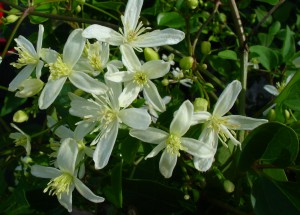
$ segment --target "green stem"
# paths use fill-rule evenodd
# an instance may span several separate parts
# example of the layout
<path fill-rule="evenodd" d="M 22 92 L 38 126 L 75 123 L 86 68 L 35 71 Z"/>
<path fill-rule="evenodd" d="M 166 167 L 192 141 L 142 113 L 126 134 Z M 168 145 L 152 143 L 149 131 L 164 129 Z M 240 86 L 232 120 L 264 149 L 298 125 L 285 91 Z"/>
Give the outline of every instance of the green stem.
<path fill-rule="evenodd" d="M 168 45 L 164 45 L 166 46 L 163 46 L 163 48 L 179 56 L 180 57 L 185 57 L 185 55 L 172 47 Z"/>
<path fill-rule="evenodd" d="M 8 88 L 0 85 L 0 90 L 8 91 Z"/>
<path fill-rule="evenodd" d="M 84 5 L 85 5 L 100 12 L 105 14 L 118 21 L 119 19 L 113 15 L 107 12 L 106 11 L 92 5 L 87 3 L 84 3 Z"/>

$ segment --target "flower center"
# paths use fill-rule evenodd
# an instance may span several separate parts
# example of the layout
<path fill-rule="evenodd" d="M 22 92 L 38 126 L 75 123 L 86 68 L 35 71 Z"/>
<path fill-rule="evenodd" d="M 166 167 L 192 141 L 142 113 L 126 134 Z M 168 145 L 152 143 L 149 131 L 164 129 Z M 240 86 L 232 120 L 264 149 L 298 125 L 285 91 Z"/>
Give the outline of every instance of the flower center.
<path fill-rule="evenodd" d="M 85 142 L 82 140 L 81 140 L 77 142 L 78 146 L 78 150 L 81 151 L 85 149 Z"/>
<path fill-rule="evenodd" d="M 11 63 L 12 66 L 19 69 L 24 66 L 31 64 L 37 64 L 39 60 L 37 57 L 31 55 L 24 47 L 20 46 L 14 48 L 17 50 L 19 57 L 16 63 Z"/>
<path fill-rule="evenodd" d="M 64 63 L 61 57 L 62 56 L 58 56 L 58 57 L 55 63 L 50 63 L 49 65 L 50 73 L 51 73 L 49 78 L 50 80 L 54 80 L 58 79 L 62 77 L 69 76 L 71 74 L 72 70 L 68 65 Z"/>
<path fill-rule="evenodd" d="M 92 53 L 91 55 L 89 52 L 88 59 L 90 64 L 94 69 L 98 71 L 102 71 L 103 69 L 102 63 L 101 60 L 100 55 L 96 53 Z"/>
<path fill-rule="evenodd" d="M 21 146 L 26 147 L 27 143 L 27 139 L 29 139 L 25 136 L 23 136 L 15 140 L 15 145 L 17 146 Z"/>
<path fill-rule="evenodd" d="M 67 173 L 63 173 L 63 174 L 57 177 L 50 180 L 43 192 L 45 193 L 49 191 L 49 195 L 57 195 L 57 196 L 60 200 L 61 198 L 62 193 L 67 193 L 68 195 L 70 191 L 70 187 L 73 182 L 73 177 L 71 174 Z"/>
<path fill-rule="evenodd" d="M 137 83 L 138 85 L 143 86 L 147 84 L 148 76 L 145 72 L 136 72 L 133 78 L 133 82 Z"/>
<path fill-rule="evenodd" d="M 172 135 L 171 133 L 166 141 L 166 149 L 168 153 L 174 154 L 178 156 L 179 157 L 180 155 L 179 150 L 183 150 L 184 149 L 181 144 L 181 140 L 180 137 L 177 136 L 173 134 Z"/>
<path fill-rule="evenodd" d="M 107 129 L 111 123 L 112 122 L 117 119 L 117 112 L 112 110 L 113 109 L 107 108 L 100 113 L 101 120 L 100 118 L 101 126 L 102 130 L 105 129 Z"/>

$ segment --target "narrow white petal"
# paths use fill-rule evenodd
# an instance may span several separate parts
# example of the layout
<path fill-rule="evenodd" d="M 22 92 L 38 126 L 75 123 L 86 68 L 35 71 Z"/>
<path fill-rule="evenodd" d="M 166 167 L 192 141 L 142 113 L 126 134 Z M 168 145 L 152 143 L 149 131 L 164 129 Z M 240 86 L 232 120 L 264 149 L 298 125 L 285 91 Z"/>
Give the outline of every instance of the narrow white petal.
<path fill-rule="evenodd" d="M 133 80 L 134 73 L 126 71 L 122 71 L 124 72 L 107 73 L 105 74 L 105 78 L 110 81 L 117 82 L 125 82 Z"/>
<path fill-rule="evenodd" d="M 106 65 L 109 59 L 109 53 L 110 55 L 109 51 L 110 50 L 109 48 L 109 44 L 107 43 L 102 43 L 101 45 L 101 49 L 100 56 L 102 65 Z"/>
<path fill-rule="evenodd" d="M 143 4 L 143 0 L 129 0 L 127 3 L 124 15 L 124 28 L 129 28 L 127 29 L 133 30 L 136 28 L 140 15 L 141 9 Z"/>
<path fill-rule="evenodd" d="M 58 53 L 56 51 L 49 48 L 48 49 L 44 48 L 42 48 L 40 56 L 43 60 L 47 62 L 48 64 L 53 63 L 57 60 Z"/>
<path fill-rule="evenodd" d="M 150 127 L 145 130 L 135 129 L 131 129 L 129 134 L 133 137 L 134 137 L 144 142 L 156 144 L 158 144 L 166 141 L 169 135 L 168 133 L 162 130 L 155 128 Z"/>
<path fill-rule="evenodd" d="M 60 138 L 63 139 L 73 137 L 74 135 L 73 131 L 72 131 L 68 128 L 62 125 L 60 125 L 60 126 L 56 128 L 52 128 L 51 130 L 55 132 L 54 133 Z M 51 117 L 52 116 L 47 116 L 47 125 L 49 128 L 53 126 L 58 122 Z"/>
<path fill-rule="evenodd" d="M 206 144 L 210 145 L 214 148 L 216 149 L 216 148 L 218 144 L 218 134 L 213 128 L 209 127 L 205 127 L 201 133 L 201 134 L 198 139 L 200 142 L 204 142 Z"/>
<path fill-rule="evenodd" d="M 74 178 L 74 180 L 75 186 L 78 192 L 84 197 L 88 200 L 95 203 L 99 203 L 104 201 L 105 199 L 102 197 L 96 195 L 84 184 L 77 178 Z"/>
<path fill-rule="evenodd" d="M 214 156 L 213 156 L 209 158 L 202 158 L 194 157 L 194 160 L 193 158 L 194 165 L 196 169 L 202 172 L 204 172 L 210 169 L 212 165 L 212 164 L 214 161 Z"/>
<path fill-rule="evenodd" d="M 72 176 L 75 170 L 76 161 L 78 153 L 78 147 L 77 143 L 74 139 L 70 138 L 66 138 L 62 143 L 59 149 L 57 157 L 57 164 L 61 171 L 62 170 L 64 172 L 69 172 Z"/>
<path fill-rule="evenodd" d="M 160 60 L 151 60 L 142 65 L 142 70 L 146 72 L 148 76 L 149 79 L 156 79 L 162 77 L 168 73 L 170 69 L 170 63 Z"/>
<path fill-rule="evenodd" d="M 166 146 L 165 142 L 161 142 L 163 143 L 160 143 L 155 147 L 154 148 L 145 158 L 146 159 L 151 158 L 155 156 L 166 147 Z"/>
<path fill-rule="evenodd" d="M 95 24 L 88 26 L 84 31 L 83 30 L 82 36 L 89 39 L 94 38 L 98 40 L 98 41 L 105 42 L 111 45 L 118 46 L 122 44 L 123 44 L 123 36 L 119 33 L 110 28 L 103 26 Z"/>
<path fill-rule="evenodd" d="M 40 79 L 41 75 L 41 71 L 44 65 L 44 62 L 41 60 L 39 60 L 38 64 L 36 66 L 36 78 L 39 79 Z"/>
<path fill-rule="evenodd" d="M 63 77 L 56 80 L 49 80 L 45 86 L 41 93 L 38 102 L 40 110 L 41 109 L 46 109 L 52 104 L 59 94 L 64 85 L 65 81 L 66 81 L 67 77 Z"/>
<path fill-rule="evenodd" d="M 174 29 L 169 28 L 167 29 L 161 30 L 157 30 L 138 36 L 137 40 L 130 44 L 136 47 L 153 47 L 167 45 L 171 45 L 176 44 L 183 40 L 185 36 L 185 33 L 181 31 Z"/>
<path fill-rule="evenodd" d="M 159 166 L 160 171 L 162 175 L 166 178 L 170 178 L 172 175 L 172 174 L 177 162 L 177 155 L 175 154 L 168 153 L 167 150 L 164 150 L 160 159 Z"/>
<path fill-rule="evenodd" d="M 220 125 L 220 128 L 222 132 L 226 135 L 226 137 L 230 138 L 230 139 L 234 145 L 239 146 L 241 146 L 241 144 L 231 133 L 228 129 L 228 128 L 223 125 Z"/>
<path fill-rule="evenodd" d="M 193 104 L 188 100 L 186 100 L 179 108 L 177 112 L 175 114 L 170 126 L 170 133 L 173 133 L 180 137 L 184 135 L 188 130 L 190 127 L 193 114 Z"/>
<path fill-rule="evenodd" d="M 124 107 L 125 108 L 129 106 L 137 97 L 141 89 L 140 88 L 138 85 L 132 82 L 129 82 L 125 87 L 123 91 L 118 98 L 120 107 Z"/>
<path fill-rule="evenodd" d="M 197 140 L 190 138 L 181 138 L 181 143 L 184 148 L 184 152 L 185 151 L 194 156 L 196 156 L 200 158 L 208 158 L 212 157 L 215 153 L 212 146 L 209 144 L 207 144 L 198 140 Z"/>
<path fill-rule="evenodd" d="M 70 74 L 69 79 L 73 85 L 82 90 L 86 92 L 98 95 L 106 92 L 108 88 L 107 87 L 105 84 L 91 77 L 87 74 L 83 72 L 77 71 L 73 71 L 71 75 Z"/>
<path fill-rule="evenodd" d="M 85 40 L 87 40 L 83 37 L 82 36 L 82 29 L 77 29 L 72 31 L 67 40 L 63 50 L 63 61 L 72 68 L 76 63 L 79 59 L 81 55 L 85 45 Z"/>
<path fill-rule="evenodd" d="M 111 99 L 116 103 L 118 103 L 118 98 L 122 91 L 122 85 L 123 84 L 108 80 L 106 77 L 111 74 L 118 73 L 119 71 L 117 67 L 113 65 L 108 65 L 107 68 L 107 72 L 105 74 L 105 82 L 108 87 L 111 88 L 111 89 L 113 93 L 113 97 L 115 98 Z"/>
<path fill-rule="evenodd" d="M 74 116 L 77 116 L 83 118 L 87 116 L 93 116 L 97 115 L 97 114 L 99 110 L 99 106 L 96 104 L 80 97 L 78 97 L 82 99 L 73 99 L 71 102 L 71 107 L 69 110 L 70 114 Z"/>
<path fill-rule="evenodd" d="M 143 94 L 144 92 L 144 97 L 151 106 L 156 110 L 160 112 L 164 112 L 166 109 L 165 103 L 163 101 L 155 85 L 152 81 L 148 80 L 147 84 L 148 85 L 144 86 Z"/>
<path fill-rule="evenodd" d="M 8 89 L 9 91 L 13 91 L 17 90 L 17 89 L 22 82 L 28 78 L 31 74 L 35 67 L 35 65 L 31 64 L 27 65 L 26 65 L 18 74 L 11 82 Z"/>
<path fill-rule="evenodd" d="M 275 96 L 278 96 L 279 94 L 279 92 L 277 88 L 271 85 L 265 85 L 264 88 L 266 91 Z"/>
<path fill-rule="evenodd" d="M 43 166 L 37 165 L 33 165 L 31 168 L 31 174 L 37 177 L 44 178 L 53 178 L 57 177 L 62 174 L 60 170 L 56 169 L 57 168 Z"/>
<path fill-rule="evenodd" d="M 15 38 L 16 43 L 20 46 L 26 49 L 26 51 L 28 51 L 29 52 L 31 56 L 36 57 L 37 57 L 37 54 L 35 49 L 32 43 L 24 37 L 20 35 L 16 40 Z"/>
<path fill-rule="evenodd" d="M 236 115 L 228 115 L 230 116 L 221 117 L 226 120 L 226 127 L 230 129 L 237 130 L 252 130 L 260 125 L 261 125 L 268 122 L 268 120 L 264 119 L 258 119 L 244 116 Z"/>
<path fill-rule="evenodd" d="M 119 116 L 122 122 L 132 128 L 144 130 L 144 129 L 148 128 L 151 122 L 151 118 L 147 111 L 148 110 L 135 108 L 130 108 L 128 109 L 124 109 L 119 112 Z"/>
<path fill-rule="evenodd" d="M 59 203 L 69 211 L 67 212 L 72 212 L 72 193 L 74 189 L 74 185 L 73 185 L 69 192 L 70 193 L 62 193 L 61 198 L 58 198 Z"/>
<path fill-rule="evenodd" d="M 96 122 L 87 122 L 83 121 L 77 125 L 74 131 L 74 136 L 75 140 L 81 140 L 89 133 L 95 128 L 96 124 Z"/>
<path fill-rule="evenodd" d="M 194 113 L 192 117 L 192 123 L 190 124 L 194 125 L 206 122 L 211 116 L 212 115 L 208 112 L 204 111 L 200 111 L 198 112 L 194 112 Z"/>
<path fill-rule="evenodd" d="M 219 98 L 214 108 L 213 115 L 221 117 L 222 116 L 228 112 L 231 109 L 235 102 L 242 88 L 241 83 L 238 81 L 236 80 L 232 82 L 227 86 L 219 97 Z"/>
<path fill-rule="evenodd" d="M 140 61 L 134 51 L 132 47 L 127 45 L 121 45 L 120 48 L 120 50 L 122 54 L 122 61 L 127 69 L 131 71 L 136 71 L 140 70 L 141 65 Z"/>
<path fill-rule="evenodd" d="M 36 48 L 37 55 L 40 56 L 42 47 L 42 43 L 43 37 L 44 29 L 43 25 L 40 24 L 39 26 L 38 37 Z"/>
<path fill-rule="evenodd" d="M 118 129 L 119 125 L 117 121 L 113 122 L 112 123 L 111 128 L 109 132 L 105 134 L 107 136 L 104 136 L 100 137 L 100 141 L 98 142 L 95 150 L 93 155 L 93 159 L 95 163 L 95 169 L 100 169 L 104 168 L 107 164 L 111 155 L 117 136 L 118 132 Z"/>

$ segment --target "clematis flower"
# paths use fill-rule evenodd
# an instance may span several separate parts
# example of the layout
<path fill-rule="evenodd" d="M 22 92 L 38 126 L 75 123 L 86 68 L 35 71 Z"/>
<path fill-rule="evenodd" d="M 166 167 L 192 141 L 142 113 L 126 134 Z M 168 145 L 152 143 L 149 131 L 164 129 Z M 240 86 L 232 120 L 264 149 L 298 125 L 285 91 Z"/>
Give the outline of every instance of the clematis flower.
<path fill-rule="evenodd" d="M 37 165 L 33 165 L 31 168 L 31 174 L 37 177 L 45 178 L 49 178 L 51 179 L 47 186 L 44 190 L 44 194 L 49 191 L 49 195 L 56 195 L 60 204 L 64 207 L 70 212 L 72 211 L 72 195 L 74 188 L 84 197 L 90 201 L 97 203 L 103 202 L 104 198 L 96 195 L 85 185 L 77 178 L 76 160 L 78 155 L 78 147 L 77 142 L 70 138 L 68 138 L 63 141 L 58 153 L 57 160 L 58 169 L 56 168 Z"/>
<path fill-rule="evenodd" d="M 116 31 L 110 28 L 95 24 L 88 27 L 83 31 L 83 36 L 87 38 L 94 38 L 100 41 L 108 43 L 115 46 L 119 46 L 123 44 L 127 44 L 132 47 L 140 51 L 142 46 L 142 48 L 149 47 L 154 47 L 158 46 L 176 44 L 183 40 L 185 36 L 184 32 L 174 29 L 169 28 L 162 30 L 153 30 L 155 31 L 145 33 L 145 31 L 152 29 L 148 27 L 143 27 L 142 22 L 139 22 L 140 13 L 142 8 L 143 0 L 129 0 L 126 6 L 124 16 L 120 16 L 123 24 L 123 29 L 120 28 L 120 32 L 116 32 Z"/>
<path fill-rule="evenodd" d="M 146 109 L 129 108 L 127 109 L 121 109 L 118 100 L 118 98 L 121 92 L 121 84 L 107 81 L 107 83 L 110 87 L 106 94 L 98 96 L 93 95 L 94 99 L 89 99 L 89 100 L 70 94 L 71 102 L 70 114 L 80 117 L 85 120 L 79 123 L 85 123 L 88 130 L 95 128 L 93 132 L 100 131 L 91 144 L 93 145 L 97 144 L 93 157 L 96 169 L 100 169 L 106 166 L 112 152 L 121 122 L 133 128 L 147 129 L 151 122 L 151 118 Z"/>
<path fill-rule="evenodd" d="M 22 36 L 21 35 L 16 39 L 15 40 L 17 44 L 17 47 L 15 47 L 18 53 L 19 57 L 17 61 L 17 62 L 10 64 L 16 68 L 20 69 L 20 68 L 24 67 L 19 73 L 12 81 L 9 85 L 9 91 L 14 91 L 18 88 L 20 84 L 30 76 L 34 70 L 35 68 L 36 74 L 36 78 L 39 79 L 41 75 L 41 69 L 43 68 L 44 64 L 44 62 L 39 58 L 42 58 L 42 42 L 44 29 L 43 25 L 39 25 L 38 40 L 37 39 L 36 51 L 32 43 Z"/>
<path fill-rule="evenodd" d="M 224 90 L 217 101 L 212 114 L 206 111 L 195 112 L 193 116 L 193 120 L 192 124 L 205 123 L 205 126 L 199 138 L 199 140 L 204 142 L 209 145 L 213 147 L 215 152 L 217 151 L 218 139 L 226 146 L 228 145 L 226 143 L 229 138 L 234 145 L 241 146 L 241 143 L 235 138 L 236 134 L 233 130 L 252 130 L 258 126 L 269 121 L 262 119 L 257 119 L 245 116 L 235 115 L 224 116 L 233 106 L 242 88 L 239 81 L 235 80 L 228 85 Z M 197 169 L 201 171 L 205 171 L 209 169 L 214 159 L 213 156 L 209 158 L 204 158 L 194 157 L 194 164 Z"/>
<path fill-rule="evenodd" d="M 48 62 L 50 73 L 49 79 L 40 95 L 39 100 L 39 108 L 44 109 L 48 108 L 54 101 L 59 94 L 65 83 L 68 78 L 72 84 L 78 88 L 86 92 L 90 93 L 99 94 L 104 93 L 107 89 L 106 85 L 91 77 L 87 74 L 79 70 L 75 70 L 74 67 L 78 61 L 83 51 L 85 43 L 85 38 L 81 37 L 82 29 L 77 29 L 72 32 L 68 38 L 64 48 L 62 56 L 58 55 L 55 62 Z"/>
<path fill-rule="evenodd" d="M 210 144 L 205 144 L 197 140 L 190 138 L 183 137 L 190 127 L 193 114 L 193 107 L 192 103 L 187 100 L 181 105 L 179 109 L 175 114 L 170 126 L 170 130 L 169 133 L 159 129 L 150 127 L 145 130 L 135 129 L 130 129 L 130 135 L 144 142 L 155 144 L 158 145 L 147 155 L 145 159 L 150 158 L 156 156 L 159 152 L 163 150 L 160 160 L 159 164 L 159 168 L 162 175 L 166 178 L 170 178 L 177 162 L 177 159 L 180 155 L 180 149 L 194 156 L 202 158 L 210 158 L 213 154 L 213 149 Z"/>
<path fill-rule="evenodd" d="M 143 91 L 144 97 L 152 107 L 161 112 L 165 111 L 165 103 L 163 102 L 155 85 L 151 80 L 162 77 L 167 74 L 170 68 L 170 64 L 165 62 L 161 60 L 155 60 L 149 61 L 142 65 L 139 60 L 132 48 L 126 45 L 120 47 L 122 55 L 122 60 L 128 71 L 112 73 L 106 74 L 106 78 L 111 81 L 116 82 L 125 82 L 125 86 L 123 91 L 120 95 L 119 100 L 119 105 L 122 107 L 126 107 L 130 105 L 137 97 L 140 91 Z"/>
<path fill-rule="evenodd" d="M 275 96 L 278 96 L 280 93 L 284 88 L 290 81 L 292 78 L 294 74 L 293 72 L 292 74 L 288 76 L 286 80 L 280 83 L 281 82 L 277 82 L 276 85 L 276 87 L 272 85 L 265 85 L 264 88 L 266 91 Z"/>
<path fill-rule="evenodd" d="M 18 132 L 11 133 L 9 136 L 9 138 L 16 140 L 14 141 L 16 146 L 20 146 L 24 147 L 26 151 L 26 155 L 29 156 L 30 156 L 31 150 L 31 139 L 29 135 L 24 132 L 18 127 L 15 124 L 11 123 L 11 126 L 17 130 Z"/>

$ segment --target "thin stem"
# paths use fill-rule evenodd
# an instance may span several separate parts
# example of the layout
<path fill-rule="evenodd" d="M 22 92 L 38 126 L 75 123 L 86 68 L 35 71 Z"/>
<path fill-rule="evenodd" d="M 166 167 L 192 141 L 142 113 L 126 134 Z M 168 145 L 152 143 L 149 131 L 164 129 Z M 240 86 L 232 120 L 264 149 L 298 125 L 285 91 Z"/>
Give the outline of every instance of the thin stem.
<path fill-rule="evenodd" d="M 118 21 L 119 19 L 113 15 L 109 13 L 104 10 L 99 8 L 87 3 L 84 3 L 84 5 L 85 5 L 100 12 L 105 14 Z"/>
<path fill-rule="evenodd" d="M 180 57 L 185 57 L 185 55 L 172 47 L 168 45 L 164 45 L 166 46 L 163 46 L 163 48 L 179 56 Z"/>
<path fill-rule="evenodd" d="M 0 90 L 8 91 L 8 88 L 0 85 Z"/>

